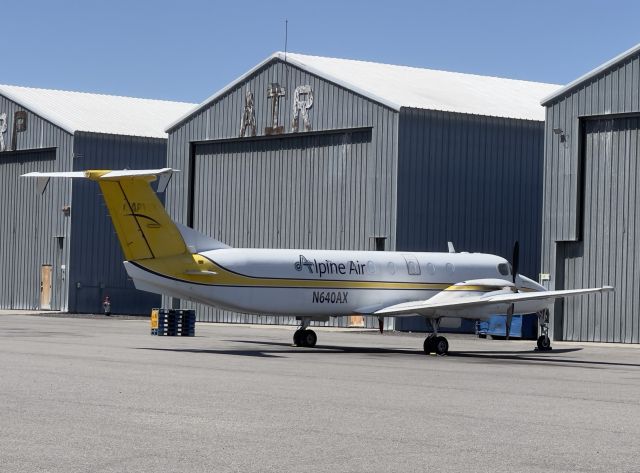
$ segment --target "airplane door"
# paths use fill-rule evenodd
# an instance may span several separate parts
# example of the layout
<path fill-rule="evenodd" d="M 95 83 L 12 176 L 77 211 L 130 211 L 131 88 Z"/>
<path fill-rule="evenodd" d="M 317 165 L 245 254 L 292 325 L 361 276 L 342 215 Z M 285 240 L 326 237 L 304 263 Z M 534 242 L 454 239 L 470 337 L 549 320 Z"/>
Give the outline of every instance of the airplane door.
<path fill-rule="evenodd" d="M 402 256 L 405 260 L 407 266 L 407 270 L 409 275 L 420 275 L 421 271 L 419 263 L 417 259 L 414 255 L 410 255 L 407 254 Z"/>
<path fill-rule="evenodd" d="M 51 310 L 52 278 L 52 265 L 42 265 L 41 270 L 40 302 L 40 309 Z"/>

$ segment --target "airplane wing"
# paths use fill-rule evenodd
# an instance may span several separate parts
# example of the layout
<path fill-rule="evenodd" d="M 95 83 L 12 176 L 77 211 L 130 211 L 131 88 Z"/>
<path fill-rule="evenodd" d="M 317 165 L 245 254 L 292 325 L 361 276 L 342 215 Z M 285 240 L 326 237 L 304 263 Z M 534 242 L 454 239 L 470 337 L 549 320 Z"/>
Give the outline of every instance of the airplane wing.
<path fill-rule="evenodd" d="M 509 304 L 519 302 L 538 300 L 547 300 L 584 294 L 608 292 L 613 290 L 613 286 L 605 286 L 598 288 L 546 291 L 523 293 L 511 293 L 482 296 L 474 296 L 452 299 L 447 301 L 439 300 L 433 301 L 429 299 L 421 301 L 415 301 L 398 304 L 380 309 L 374 312 L 375 315 L 386 316 L 414 314 L 419 314 L 428 316 L 436 314 L 439 311 L 458 310 L 467 309 L 475 307 L 484 307 L 494 305 L 500 309 Z"/>

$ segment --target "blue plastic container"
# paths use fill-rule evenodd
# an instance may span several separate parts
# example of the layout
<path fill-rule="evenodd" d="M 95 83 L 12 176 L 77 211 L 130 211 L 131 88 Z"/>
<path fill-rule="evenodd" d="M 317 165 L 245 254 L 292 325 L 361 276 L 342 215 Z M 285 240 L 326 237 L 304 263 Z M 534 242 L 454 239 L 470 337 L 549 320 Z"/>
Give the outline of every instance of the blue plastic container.
<path fill-rule="evenodd" d="M 532 314 L 514 315 L 512 319 L 510 337 L 534 340 L 537 338 L 537 316 Z M 494 315 L 487 321 L 480 322 L 478 328 L 478 335 L 489 335 L 499 337 L 506 337 L 506 316 L 502 315 Z"/>

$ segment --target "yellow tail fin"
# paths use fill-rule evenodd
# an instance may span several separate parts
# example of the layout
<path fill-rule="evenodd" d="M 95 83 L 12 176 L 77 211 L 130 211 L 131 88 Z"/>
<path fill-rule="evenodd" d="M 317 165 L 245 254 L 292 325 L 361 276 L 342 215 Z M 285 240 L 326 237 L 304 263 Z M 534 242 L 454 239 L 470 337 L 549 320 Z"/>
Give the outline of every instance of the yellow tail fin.
<path fill-rule="evenodd" d="M 97 182 L 101 189 L 126 260 L 134 260 L 155 259 L 186 254 L 190 253 L 180 230 L 167 213 L 149 183 L 159 180 L 158 188 L 165 189 L 174 170 L 169 168 L 164 169 L 111 171 L 107 170 L 93 170 L 74 172 L 34 172 L 23 175 L 27 177 L 37 177 L 39 192 L 44 192 L 50 177 L 87 178 Z M 226 247 L 219 242 L 208 241 L 210 248 Z"/>
<path fill-rule="evenodd" d="M 187 253 L 187 248 L 180 232 L 167 213 L 150 184 L 156 180 L 155 176 L 146 175 L 134 176 L 118 176 L 114 177 L 106 176 L 107 172 L 101 171 L 89 171 L 87 177 L 98 182 L 101 189 L 126 260 L 134 260 L 160 258 Z"/>

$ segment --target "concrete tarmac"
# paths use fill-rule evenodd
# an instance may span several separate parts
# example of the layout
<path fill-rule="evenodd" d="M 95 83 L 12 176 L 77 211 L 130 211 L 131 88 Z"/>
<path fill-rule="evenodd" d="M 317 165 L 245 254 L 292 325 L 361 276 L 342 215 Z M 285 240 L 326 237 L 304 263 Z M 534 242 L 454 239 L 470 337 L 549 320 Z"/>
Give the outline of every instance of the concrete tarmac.
<path fill-rule="evenodd" d="M 450 336 L 450 357 L 425 356 L 421 350 L 423 336 L 318 330 L 318 348 L 312 349 L 291 347 L 293 329 L 197 324 L 195 338 L 151 337 L 148 321 L 101 317 L 71 318 L 0 314 L 0 472 L 557 472 L 640 472 L 640 347 L 557 343 L 551 353 L 532 352 L 535 342 L 483 340 L 468 336 Z"/>

